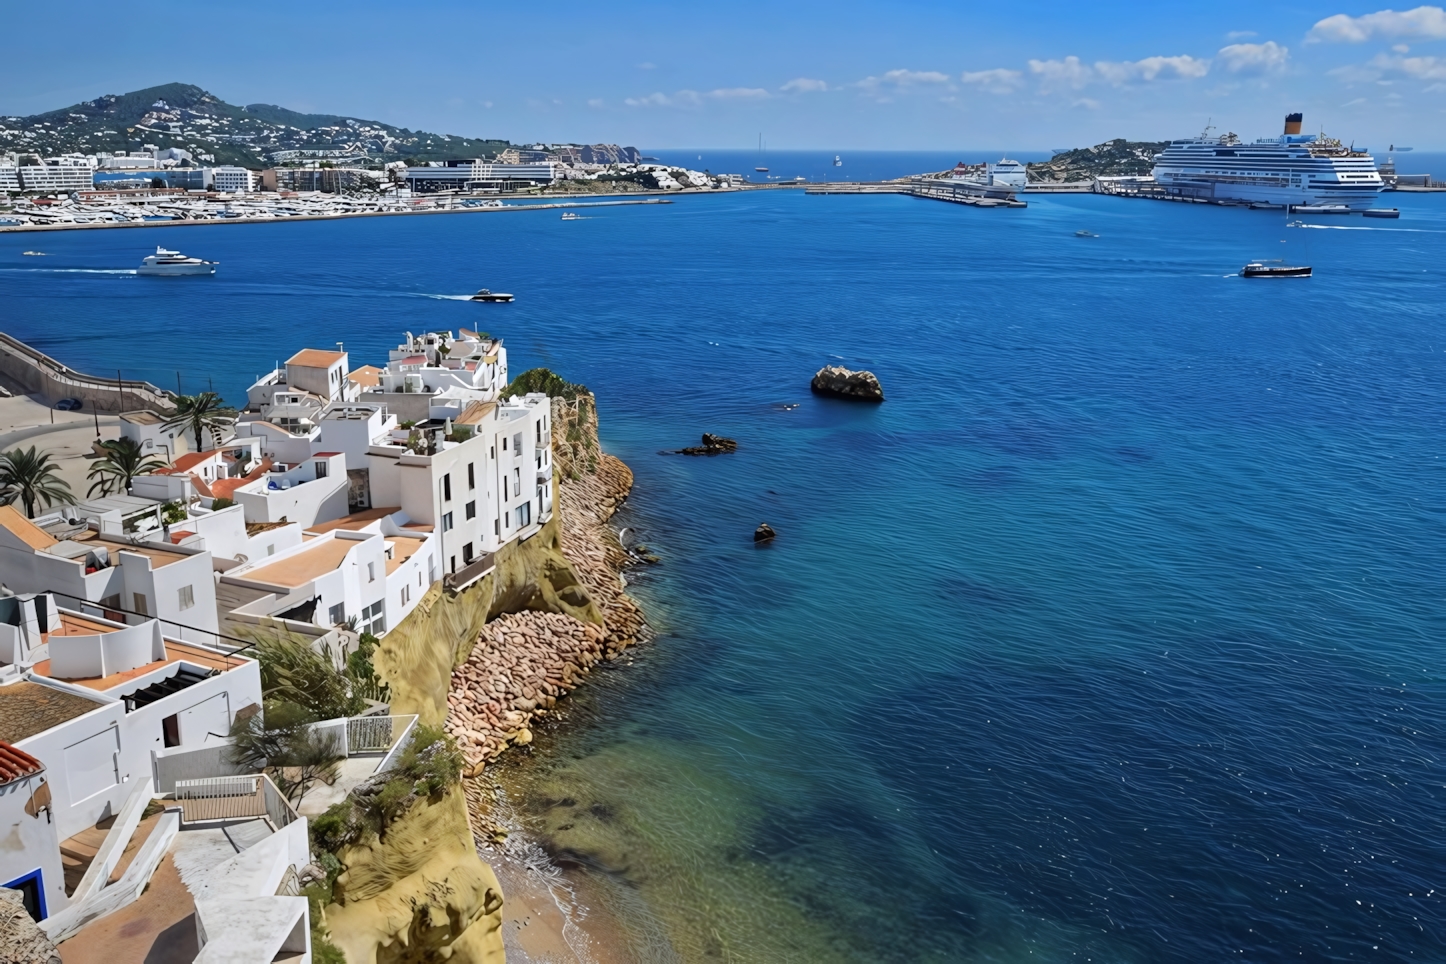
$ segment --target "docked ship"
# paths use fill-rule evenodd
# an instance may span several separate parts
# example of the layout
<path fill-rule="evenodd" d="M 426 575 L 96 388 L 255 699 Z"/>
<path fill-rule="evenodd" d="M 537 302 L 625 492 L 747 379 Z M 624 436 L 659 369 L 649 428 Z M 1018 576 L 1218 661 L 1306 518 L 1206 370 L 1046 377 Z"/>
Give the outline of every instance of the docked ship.
<path fill-rule="evenodd" d="M 1329 137 L 1301 134 L 1302 113 L 1287 114 L 1283 136 L 1244 143 L 1236 135 L 1204 136 L 1171 142 L 1155 159 L 1153 178 L 1157 186 L 1171 194 L 1208 200 L 1292 206 L 1301 205 L 1324 205 L 1361 211 L 1372 208 L 1384 185 L 1372 156 Z"/>
<path fill-rule="evenodd" d="M 138 275 L 164 276 L 210 275 L 214 274 L 219 263 L 186 256 L 177 251 L 169 250 L 158 246 L 155 254 L 147 256 L 137 270 Z"/>
<path fill-rule="evenodd" d="M 1027 172 L 1025 164 L 1003 157 L 999 162 L 976 165 L 967 165 L 962 161 L 944 177 L 933 176 L 926 178 L 917 179 L 936 188 L 948 187 L 954 194 L 1005 201 L 1013 200 L 1015 195 L 1027 185 Z"/>

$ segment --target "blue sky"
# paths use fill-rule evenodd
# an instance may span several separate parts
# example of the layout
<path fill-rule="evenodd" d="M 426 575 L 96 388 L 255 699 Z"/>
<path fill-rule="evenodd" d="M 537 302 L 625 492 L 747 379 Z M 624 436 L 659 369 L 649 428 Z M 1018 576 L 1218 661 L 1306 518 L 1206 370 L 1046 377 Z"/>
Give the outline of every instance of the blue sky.
<path fill-rule="evenodd" d="M 281 7 L 165 7 L 72 0 L 60 24 L 46 5 L 17 4 L 6 12 L 6 65 L 0 72 L 0 113 L 25 114 L 170 81 L 195 82 L 232 103 L 269 102 L 297 109 L 342 113 L 440 132 L 531 141 L 607 141 L 649 147 L 749 148 L 762 132 L 773 149 L 1049 149 L 1092 144 L 1113 137 L 1159 139 L 1198 133 L 1208 121 L 1248 137 L 1277 134 L 1286 111 L 1304 110 L 1307 125 L 1377 150 L 1392 142 L 1425 149 L 1446 147 L 1446 13 L 1439 7 L 1241 2 L 1149 4 L 1054 2 L 973 4 L 855 0 L 780 4 L 600 3 L 550 6 L 460 2 L 311 4 Z"/>

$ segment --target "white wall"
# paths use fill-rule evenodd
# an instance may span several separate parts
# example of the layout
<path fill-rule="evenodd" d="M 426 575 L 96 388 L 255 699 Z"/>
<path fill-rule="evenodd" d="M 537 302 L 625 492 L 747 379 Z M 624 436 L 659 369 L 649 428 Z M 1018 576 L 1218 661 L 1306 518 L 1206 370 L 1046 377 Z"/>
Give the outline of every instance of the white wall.
<path fill-rule="evenodd" d="M 219 630 L 211 556 L 208 551 L 182 557 L 163 566 L 153 567 L 149 556 L 123 550 L 118 553 L 121 568 L 125 574 L 125 592 L 122 602 L 124 608 L 135 609 L 133 593 L 144 593 L 147 598 L 147 614 L 178 625 L 165 627 L 165 631 L 185 641 L 206 642 L 212 639 L 208 634 Z M 191 586 L 193 603 L 189 608 L 182 609 L 179 591 L 184 586 Z"/>
<path fill-rule="evenodd" d="M 0 887 L 40 870 L 46 916 L 64 909 L 67 905 L 56 827 L 48 811 L 37 808 L 34 816 L 25 812 L 26 804 L 46 782 L 46 773 L 40 773 L 0 786 Z"/>
<path fill-rule="evenodd" d="M 134 626 L 115 625 L 112 631 L 102 634 L 74 635 L 51 635 L 49 639 L 50 675 L 64 679 L 82 679 L 105 676 L 134 669 L 164 658 L 160 626 L 154 620 Z"/>
<path fill-rule="evenodd" d="M 144 779 L 149 773 L 149 760 L 136 768 L 122 751 L 121 732 L 125 714 L 122 703 L 94 693 L 86 693 L 79 688 L 36 680 L 41 684 L 91 698 L 98 704 L 95 710 L 15 743 L 16 747 L 39 759 L 46 767 L 51 789 L 57 839 L 65 839 L 92 825 L 107 814 L 119 812 L 132 778 Z"/>

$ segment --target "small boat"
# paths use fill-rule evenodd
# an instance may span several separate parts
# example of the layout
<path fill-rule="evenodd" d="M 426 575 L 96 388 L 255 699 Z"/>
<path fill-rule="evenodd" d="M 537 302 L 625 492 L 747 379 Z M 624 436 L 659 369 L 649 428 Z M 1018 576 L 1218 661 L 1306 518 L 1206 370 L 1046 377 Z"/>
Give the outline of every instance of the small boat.
<path fill-rule="evenodd" d="M 836 155 L 833 161 L 833 166 L 838 167 L 842 166 L 843 163 L 840 156 Z"/>
<path fill-rule="evenodd" d="M 475 302 L 487 302 L 491 303 L 510 302 L 514 301 L 514 296 L 509 293 L 495 293 L 485 288 L 480 290 L 469 299 Z"/>
<path fill-rule="evenodd" d="M 34 251 L 22 251 L 23 256 L 46 256 L 46 252 Z"/>
<path fill-rule="evenodd" d="M 755 167 L 755 172 L 765 173 L 769 171 L 769 168 L 761 166 Z"/>
<path fill-rule="evenodd" d="M 137 270 L 137 275 L 164 276 L 213 275 L 219 263 L 185 256 L 179 252 L 158 247 L 155 254 L 147 256 Z"/>
<path fill-rule="evenodd" d="M 581 216 L 573 212 L 566 212 L 561 215 L 561 220 L 578 220 L 583 219 Z"/>
<path fill-rule="evenodd" d="M 1278 260 L 1267 262 L 1253 262 L 1243 267 L 1240 272 L 1240 276 L 1244 278 L 1295 278 L 1312 276 L 1312 268 L 1308 266 L 1289 266 Z"/>
<path fill-rule="evenodd" d="M 1075 232 L 1075 237 L 1092 238 L 1096 238 L 1101 237 L 1097 234 L 1086 230 L 1079 230 Z"/>
<path fill-rule="evenodd" d="M 1383 209 L 1369 209 L 1362 211 L 1363 217 L 1374 218 L 1380 218 L 1395 219 L 1400 217 L 1399 209 L 1393 208 L 1387 208 Z"/>

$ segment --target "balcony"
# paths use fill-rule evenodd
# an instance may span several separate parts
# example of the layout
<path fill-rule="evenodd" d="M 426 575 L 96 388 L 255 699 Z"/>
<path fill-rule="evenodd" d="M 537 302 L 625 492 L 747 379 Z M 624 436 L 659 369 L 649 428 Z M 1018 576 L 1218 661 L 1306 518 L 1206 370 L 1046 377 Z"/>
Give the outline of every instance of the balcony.
<path fill-rule="evenodd" d="M 457 572 L 444 575 L 443 582 L 444 588 L 456 592 L 460 591 L 480 579 L 495 567 L 495 556 L 491 553 L 483 553 L 472 562 Z"/>

